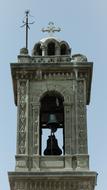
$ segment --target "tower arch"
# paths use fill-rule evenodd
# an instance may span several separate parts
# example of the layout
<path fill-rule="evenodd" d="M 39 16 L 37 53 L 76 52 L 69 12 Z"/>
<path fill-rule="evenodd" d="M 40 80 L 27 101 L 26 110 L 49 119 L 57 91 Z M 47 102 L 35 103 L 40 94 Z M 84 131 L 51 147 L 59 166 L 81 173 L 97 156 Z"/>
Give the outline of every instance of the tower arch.
<path fill-rule="evenodd" d="M 63 41 L 61 41 L 60 44 L 60 54 L 63 55 L 70 55 L 71 54 L 71 50 L 67 42 Z"/>
<path fill-rule="evenodd" d="M 40 42 L 36 44 L 35 45 L 32 53 L 34 56 L 38 56 L 36 55 L 41 56 L 42 56 L 42 52 L 41 43 Z"/>
<path fill-rule="evenodd" d="M 49 142 L 46 150 L 46 144 L 49 140 L 47 141 L 48 135 L 52 140 L 54 136 L 56 140 L 58 139 L 55 137 L 59 137 L 60 135 L 60 145 L 62 150 L 61 150 L 63 155 L 64 153 L 64 103 L 63 105 L 64 100 L 63 96 L 58 92 L 56 91 L 50 90 L 52 91 L 48 91 L 43 94 L 40 100 L 40 134 L 40 155 L 46 154 L 46 152 L 50 155 L 57 155 L 59 151 L 58 151 L 60 148 L 59 149 L 57 145 L 57 149 L 53 144 L 53 147 L 50 151 L 49 146 Z M 51 135 L 51 130 L 48 126 L 49 121 L 51 124 L 52 122 L 52 118 L 54 118 L 55 125 L 57 125 L 57 127 L 55 133 L 56 134 Z M 54 143 L 55 145 L 55 140 Z M 45 152 L 44 150 L 45 147 Z M 44 144 L 45 142 L 45 146 Z"/>
<path fill-rule="evenodd" d="M 49 42 L 47 45 L 47 55 L 55 55 L 55 43 L 53 42 Z"/>

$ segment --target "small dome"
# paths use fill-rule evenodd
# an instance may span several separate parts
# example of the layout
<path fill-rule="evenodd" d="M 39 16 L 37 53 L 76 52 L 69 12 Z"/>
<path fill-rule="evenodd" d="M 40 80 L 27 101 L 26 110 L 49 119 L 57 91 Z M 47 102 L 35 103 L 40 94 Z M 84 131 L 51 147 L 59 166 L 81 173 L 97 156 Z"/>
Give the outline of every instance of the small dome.
<path fill-rule="evenodd" d="M 28 49 L 24 47 L 20 49 L 20 54 L 23 55 L 25 54 L 26 56 L 28 53 Z"/>
<path fill-rule="evenodd" d="M 66 41 L 62 41 L 56 37 L 49 37 L 41 39 L 38 43 L 35 44 L 33 49 L 32 54 L 34 56 L 46 56 L 61 55 L 69 55 L 71 54 L 71 50 L 70 47 Z"/>
<path fill-rule="evenodd" d="M 72 55 L 72 61 L 77 62 L 87 62 L 88 61 L 86 56 L 81 54 L 76 54 Z"/>

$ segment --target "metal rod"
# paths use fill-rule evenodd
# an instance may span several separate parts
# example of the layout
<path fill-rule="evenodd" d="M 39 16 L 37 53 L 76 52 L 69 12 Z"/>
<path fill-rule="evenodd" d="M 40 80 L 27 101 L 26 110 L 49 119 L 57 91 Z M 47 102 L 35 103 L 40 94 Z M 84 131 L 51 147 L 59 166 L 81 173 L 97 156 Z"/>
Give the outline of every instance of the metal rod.
<path fill-rule="evenodd" d="M 25 12 L 26 15 L 23 21 L 24 24 L 20 27 L 25 27 L 25 36 L 26 40 L 25 38 L 26 43 L 26 47 L 25 45 L 26 49 L 28 49 L 28 30 L 30 29 L 29 25 L 32 24 L 34 24 L 34 20 L 33 22 L 29 22 L 29 16 L 31 17 L 33 16 L 29 15 L 30 12 L 31 11 L 27 10 Z"/>
<path fill-rule="evenodd" d="M 51 130 L 51 155 L 53 155 L 53 151 L 52 150 L 53 146 L 52 141 L 52 128 Z"/>
<path fill-rule="evenodd" d="M 26 11 L 26 24 L 25 22 L 26 26 L 26 49 L 28 49 L 28 27 L 29 29 L 28 22 L 28 17 L 29 11 Z"/>

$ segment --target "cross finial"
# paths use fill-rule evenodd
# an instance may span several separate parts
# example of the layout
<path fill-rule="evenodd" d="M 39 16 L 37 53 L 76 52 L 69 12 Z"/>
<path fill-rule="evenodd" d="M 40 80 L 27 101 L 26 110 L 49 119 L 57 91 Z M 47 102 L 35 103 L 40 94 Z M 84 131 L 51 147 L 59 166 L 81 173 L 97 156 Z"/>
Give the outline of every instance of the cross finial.
<path fill-rule="evenodd" d="M 53 36 L 53 33 L 58 32 L 59 32 L 62 30 L 58 27 L 56 28 L 53 22 L 49 22 L 48 25 L 48 27 L 46 28 L 42 28 L 42 32 L 48 32 L 50 36 Z"/>

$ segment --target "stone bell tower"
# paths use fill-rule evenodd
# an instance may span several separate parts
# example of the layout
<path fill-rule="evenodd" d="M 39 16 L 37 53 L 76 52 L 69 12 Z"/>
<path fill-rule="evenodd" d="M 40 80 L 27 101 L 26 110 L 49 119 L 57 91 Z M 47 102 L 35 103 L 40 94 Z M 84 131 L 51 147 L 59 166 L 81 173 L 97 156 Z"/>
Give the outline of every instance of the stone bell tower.
<path fill-rule="evenodd" d="M 31 57 L 26 48 L 22 48 L 18 57 L 18 63 L 11 63 L 11 70 L 13 82 L 14 95 L 15 103 L 17 107 L 17 149 L 15 158 L 16 162 L 15 171 L 8 173 L 9 177 L 10 189 L 13 190 L 95 190 L 97 172 L 90 171 L 89 166 L 89 159 L 87 141 L 87 117 L 86 108 L 90 101 L 91 84 L 93 63 L 87 60 L 86 56 L 79 54 L 71 55 L 71 49 L 69 45 L 66 41 L 58 39 L 52 35 L 42 39 L 34 45 Z M 50 23 L 47 29 L 41 29 L 50 33 L 61 30 L 59 28 L 55 28 L 53 23 Z"/>

